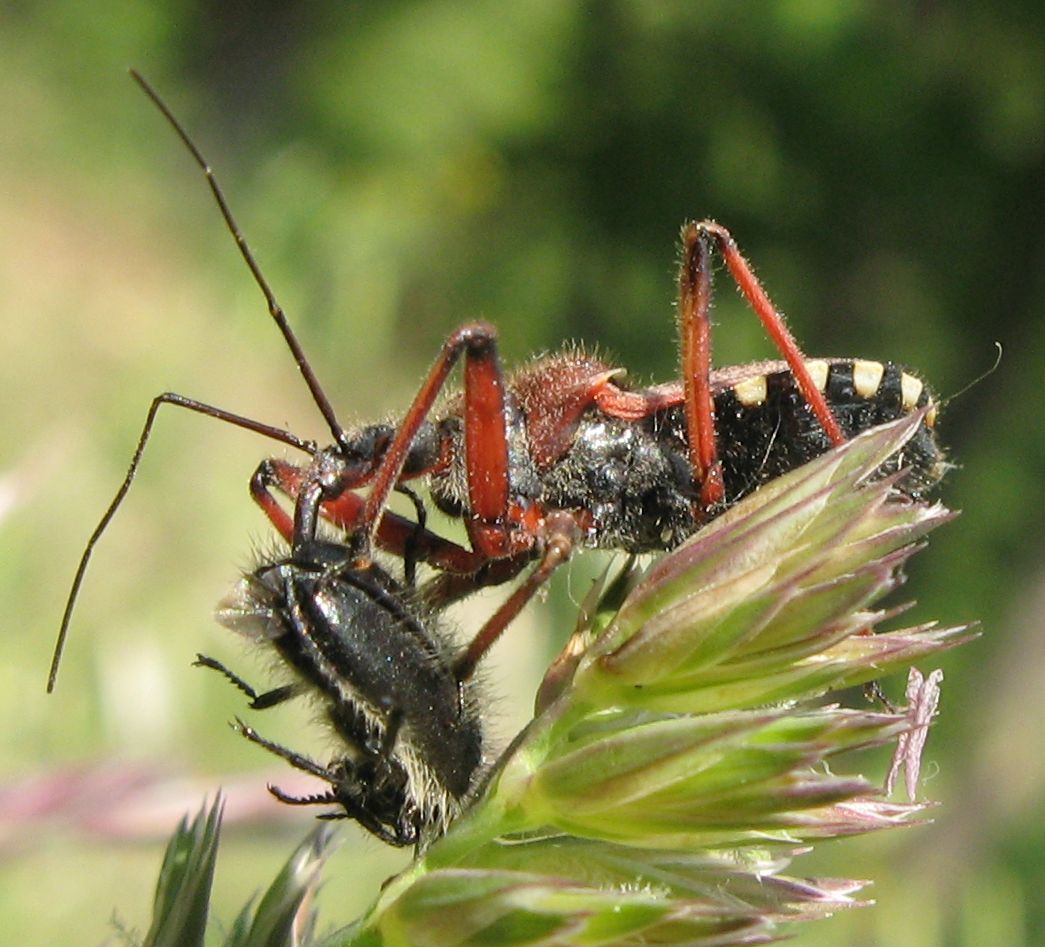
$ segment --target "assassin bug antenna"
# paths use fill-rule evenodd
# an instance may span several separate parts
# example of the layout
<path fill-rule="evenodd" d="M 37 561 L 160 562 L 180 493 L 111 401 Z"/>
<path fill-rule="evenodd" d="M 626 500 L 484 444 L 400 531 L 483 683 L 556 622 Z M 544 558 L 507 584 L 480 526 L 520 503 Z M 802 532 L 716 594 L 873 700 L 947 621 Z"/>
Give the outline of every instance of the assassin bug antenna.
<path fill-rule="evenodd" d="M 994 345 L 996 349 L 996 353 L 994 361 L 991 366 L 963 386 L 957 391 L 949 395 L 940 398 L 940 402 L 941 406 L 948 405 L 954 400 L 962 396 L 992 375 L 999 369 L 1003 356 L 1003 349 L 1002 345 L 999 341 L 995 341 Z"/>
<path fill-rule="evenodd" d="M 166 392 L 155 397 L 151 404 L 131 461 L 119 489 L 86 543 L 67 598 L 50 666 L 47 684 L 47 693 L 53 692 L 73 612 L 94 548 L 125 498 L 136 475 L 161 405 L 170 404 L 246 429 L 311 454 L 315 454 L 315 445 L 298 437 L 290 432 L 172 392 Z"/>
<path fill-rule="evenodd" d="M 209 163 L 179 121 L 156 91 L 140 73 L 131 68 L 130 75 L 163 115 L 182 141 L 202 171 L 228 228 L 266 301 L 269 312 L 291 351 L 300 372 L 304 379 L 336 442 L 344 448 L 347 443 L 346 435 L 333 409 L 281 307 L 259 266 L 233 215 L 226 199 Z"/>
<path fill-rule="evenodd" d="M 317 449 L 316 443 L 301 438 L 288 431 L 173 392 L 164 392 L 153 399 L 126 474 L 115 496 L 88 540 L 77 568 L 65 606 L 48 675 L 47 692 L 53 692 L 74 608 L 94 549 L 123 501 L 136 475 L 161 405 L 171 404 L 248 430 L 315 456 Z M 222 190 L 204 156 L 166 104 L 148 82 L 132 68 L 129 73 L 174 129 L 203 172 L 223 218 L 265 299 L 270 313 L 292 353 L 299 370 L 338 445 L 346 447 L 347 437 L 299 342 L 235 220 Z"/>

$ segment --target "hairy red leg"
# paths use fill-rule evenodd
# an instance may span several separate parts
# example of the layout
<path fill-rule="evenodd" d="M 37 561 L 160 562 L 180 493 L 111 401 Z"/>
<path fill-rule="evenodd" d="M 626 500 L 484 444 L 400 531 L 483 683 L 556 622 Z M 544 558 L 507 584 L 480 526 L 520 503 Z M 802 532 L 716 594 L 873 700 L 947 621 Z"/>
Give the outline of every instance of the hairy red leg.
<path fill-rule="evenodd" d="M 402 555 L 409 543 L 418 557 L 454 572 L 474 572 L 489 559 L 505 556 L 512 550 L 508 522 L 508 458 L 503 379 L 496 350 L 496 332 L 490 325 L 475 323 L 460 327 L 449 338 L 376 465 L 349 472 L 339 471 L 337 488 L 324 483 L 313 469 L 273 459 L 261 463 L 251 482 L 251 493 L 274 527 L 291 543 L 314 532 L 318 514 L 349 531 L 359 531 L 384 548 Z M 401 478 L 412 445 L 461 354 L 465 353 L 464 446 L 470 509 L 474 512 L 468 528 L 475 548 L 469 551 L 385 510 L 389 495 Z M 273 486 L 295 498 L 295 519 L 282 509 L 270 490 Z M 364 500 L 352 491 L 369 483 L 372 488 Z"/>
<path fill-rule="evenodd" d="M 724 499 L 724 482 L 715 440 L 714 402 L 710 386 L 711 363 L 710 344 L 710 300 L 711 286 L 709 256 L 699 224 L 688 224 L 683 231 L 683 257 L 679 279 L 679 305 L 680 358 L 690 462 L 695 480 L 700 484 L 700 505 L 705 510 Z"/>
<path fill-rule="evenodd" d="M 348 531 L 361 531 L 381 547 L 402 556 L 408 546 L 417 558 L 446 571 L 462 574 L 476 573 L 488 560 L 519 553 L 518 539 L 513 546 L 508 517 L 508 454 L 505 415 L 505 384 L 497 355 L 495 329 L 477 322 L 459 328 L 446 341 L 441 352 L 376 465 L 341 474 L 337 495 L 328 496 L 311 481 L 314 475 L 311 469 L 273 459 L 262 463 L 251 482 L 251 493 L 272 524 L 290 542 L 313 531 L 316 513 Z M 389 493 L 398 483 L 416 435 L 429 414 L 460 355 L 465 354 L 463 407 L 464 459 L 472 518 L 467 523 L 473 547 L 470 551 L 386 510 Z M 295 522 L 271 494 L 271 486 L 296 499 Z M 365 499 L 352 491 L 369 483 L 371 488 Z"/>
<path fill-rule="evenodd" d="M 269 488 L 272 481 L 268 475 L 274 465 L 279 464 L 287 468 L 300 471 L 300 469 L 288 463 L 268 460 L 262 462 L 252 477 L 250 483 L 251 496 L 264 513 L 272 525 L 288 544 L 292 544 L 294 539 L 293 521 L 290 515 L 279 504 Z"/>
<path fill-rule="evenodd" d="M 495 330 L 482 322 L 462 326 L 450 336 L 399 426 L 373 477 L 373 483 L 359 519 L 359 527 L 376 540 L 389 494 L 399 480 L 411 445 L 421 425 L 429 414 L 457 359 L 465 353 L 464 433 L 467 481 L 474 526 L 470 531 L 477 552 L 488 558 L 503 556 L 509 548 L 506 518 L 508 491 L 508 454 L 504 402 L 504 382 L 497 355 Z"/>
<path fill-rule="evenodd" d="M 418 561 L 422 561 L 444 572 L 466 575 L 472 575 L 487 562 L 487 557 L 419 526 L 414 520 L 386 510 L 380 518 L 375 538 L 379 547 L 403 559 L 409 552 Z M 292 516 L 281 506 L 271 492 L 271 486 L 290 497 L 297 497 L 308 477 L 308 469 L 283 460 L 269 459 L 261 464 L 251 480 L 251 494 L 270 522 L 289 544 L 293 544 L 295 527 Z M 365 505 L 364 497 L 348 489 L 335 499 L 321 502 L 320 508 L 323 517 L 339 528 L 351 533 L 359 528 Z"/>
<path fill-rule="evenodd" d="M 687 228 L 687 234 L 691 227 L 715 240 L 737 285 L 788 364 L 806 401 L 815 414 L 827 435 L 836 446 L 844 443 L 846 439 L 823 394 L 817 386 L 806 367 L 804 356 L 780 313 L 773 304 L 748 263 L 738 250 L 734 239 L 727 229 L 713 221 L 702 221 Z"/>
<path fill-rule="evenodd" d="M 472 594 L 480 589 L 503 584 L 517 577 L 534 559 L 531 549 L 518 554 L 500 559 L 487 559 L 471 572 L 455 572 L 448 570 L 441 570 L 425 584 L 422 594 L 424 601 L 438 611 Z"/>
<path fill-rule="evenodd" d="M 558 566 L 567 561 L 580 535 L 576 519 L 564 511 L 549 514 L 545 526 L 544 550 L 538 565 L 514 591 L 487 621 L 454 663 L 454 673 L 458 681 L 468 680 L 478 663 L 507 627 L 548 579 Z"/>

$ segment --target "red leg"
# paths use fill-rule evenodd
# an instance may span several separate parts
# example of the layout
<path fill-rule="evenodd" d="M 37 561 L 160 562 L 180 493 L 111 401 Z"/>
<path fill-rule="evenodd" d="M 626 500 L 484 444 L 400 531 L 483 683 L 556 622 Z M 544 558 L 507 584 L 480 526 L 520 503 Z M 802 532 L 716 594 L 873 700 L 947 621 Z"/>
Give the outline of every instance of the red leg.
<path fill-rule="evenodd" d="M 440 610 L 480 589 L 500 585 L 513 579 L 533 562 L 532 550 L 526 551 L 512 556 L 496 559 L 486 559 L 470 572 L 455 572 L 449 569 L 442 569 L 425 584 L 422 595 L 426 603 L 436 610 Z M 465 550 L 469 555 L 476 556 L 480 554 Z"/>
<path fill-rule="evenodd" d="M 288 463 L 274 460 L 265 460 L 258 468 L 250 480 L 250 490 L 252 497 L 272 524 L 288 544 L 293 544 L 293 519 L 279 504 L 268 487 L 273 483 L 273 469 L 278 465 L 302 473 L 302 469 Z"/>
<path fill-rule="evenodd" d="M 700 484 L 700 505 L 705 509 L 721 501 L 724 496 L 724 481 L 715 441 L 714 401 L 710 388 L 711 359 L 710 348 L 710 269 L 708 252 L 699 225 L 688 224 L 683 231 L 683 259 L 679 279 L 679 315 L 681 374 L 685 398 L 685 410 L 690 460 L 695 480 Z"/>
<path fill-rule="evenodd" d="M 774 306 L 748 263 L 740 253 L 732 236 L 727 229 L 711 220 L 694 225 L 701 235 L 707 235 L 715 240 L 736 283 L 788 364 L 806 401 L 817 417 L 828 436 L 835 445 L 843 444 L 846 439 L 826 400 L 807 370 L 803 354 L 780 313 Z"/>
<path fill-rule="evenodd" d="M 690 459 L 695 480 L 700 486 L 700 504 L 705 509 L 724 498 L 724 486 L 715 441 L 714 402 L 710 384 L 711 363 L 710 332 L 711 281 L 707 238 L 715 240 L 736 283 L 788 364 L 804 397 L 830 439 L 838 446 L 845 438 L 824 396 L 808 372 L 803 355 L 787 326 L 737 247 L 729 231 L 713 221 L 686 224 L 683 230 L 683 257 L 679 281 L 680 358 Z"/>
<path fill-rule="evenodd" d="M 496 524 L 502 534 L 507 532 L 505 521 L 508 492 L 508 455 L 504 408 L 504 383 L 496 351 L 495 330 L 486 324 L 476 323 L 461 327 L 450 336 L 398 428 L 374 477 L 359 525 L 375 538 L 389 494 L 399 479 L 411 445 L 421 425 L 431 410 L 451 370 L 461 354 L 465 352 L 465 404 L 464 411 L 465 453 L 470 505 L 477 519 L 486 524 Z M 479 550 L 489 555 L 498 555 L 497 542 Z"/>
<path fill-rule="evenodd" d="M 381 517 L 377 529 L 376 540 L 379 547 L 402 558 L 411 544 L 417 560 L 425 562 L 444 572 L 466 575 L 473 574 L 488 561 L 487 556 L 465 548 L 426 529 L 419 529 L 418 524 L 407 518 L 386 510 Z M 297 497 L 308 477 L 309 470 L 282 460 L 269 459 L 260 464 L 251 481 L 251 494 L 271 523 L 290 545 L 294 543 L 294 525 L 292 517 L 277 501 L 270 490 L 273 486 L 290 497 Z M 323 517 L 346 532 L 358 531 L 365 505 L 364 498 L 350 489 L 334 499 L 323 502 L 320 507 Z"/>
<path fill-rule="evenodd" d="M 579 537 L 579 531 L 575 518 L 565 510 L 549 515 L 546 524 L 546 539 L 543 554 L 538 565 L 514 591 L 483 626 L 454 663 L 455 676 L 459 682 L 469 679 L 478 663 L 511 622 L 544 584 L 558 566 L 568 559 Z"/>
<path fill-rule="evenodd" d="M 389 495 L 400 479 L 412 445 L 458 358 L 465 353 L 464 434 L 465 465 L 472 518 L 468 525 L 475 549 L 467 550 L 424 530 L 418 555 L 439 566 L 457 572 L 473 572 L 489 559 L 520 551 L 512 548 L 508 521 L 508 455 L 504 405 L 504 381 L 497 356 L 495 330 L 484 323 L 463 326 L 449 337 L 389 444 L 381 450 L 378 466 L 338 475 L 338 484 L 333 495 L 314 468 L 303 468 L 276 460 L 265 461 L 257 471 L 251 485 L 252 494 L 274 526 L 290 542 L 311 532 L 319 501 L 322 515 L 346 529 L 362 531 L 385 548 L 402 554 L 408 534 L 415 544 L 418 540 L 416 525 L 385 510 Z M 270 486 L 276 486 L 296 499 L 295 524 L 271 495 Z M 365 501 L 351 491 L 370 482 L 372 487 Z"/>

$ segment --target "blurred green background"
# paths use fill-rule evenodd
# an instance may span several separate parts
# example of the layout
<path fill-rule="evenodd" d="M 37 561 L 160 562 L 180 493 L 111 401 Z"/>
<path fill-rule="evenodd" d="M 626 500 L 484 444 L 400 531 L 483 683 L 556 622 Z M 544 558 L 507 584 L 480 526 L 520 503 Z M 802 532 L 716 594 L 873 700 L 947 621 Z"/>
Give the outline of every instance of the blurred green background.
<path fill-rule="evenodd" d="M 1045 574 L 1043 570 L 1045 303 L 1045 16 L 1039 3 L 626 2 L 120 3 L 94 4 L 19 2 L 0 9 L 0 305 L 3 309 L 0 587 L 6 620 L 0 640 L 0 926 L 9 944 L 99 943 L 112 934 L 109 918 L 143 929 L 163 842 L 177 817 L 223 783 L 232 796 L 217 885 L 218 912 L 228 921 L 249 893 L 267 881 L 311 820 L 268 803 L 262 784 L 292 778 L 223 725 L 244 706 L 218 677 L 188 667 L 197 649 L 225 658 L 256 681 L 265 675 L 209 617 L 213 604 L 266 540 L 266 524 L 247 498 L 246 480 L 270 444 L 182 411 L 164 416 L 130 498 L 98 550 L 80 603 L 56 696 L 42 693 L 52 639 L 79 551 L 123 474 L 150 397 L 168 388 L 320 438 L 325 432 L 189 157 L 124 72 L 134 64 L 160 88 L 218 170 L 237 215 L 346 423 L 399 412 L 443 338 L 461 321 L 481 316 L 497 324 L 509 364 L 576 338 L 613 355 L 641 381 L 674 377 L 673 276 L 677 230 L 684 218 L 713 216 L 731 228 L 810 353 L 892 359 L 917 367 L 945 398 L 967 387 L 1005 350 L 999 369 L 947 405 L 940 426 L 957 465 L 942 493 L 964 516 L 941 530 L 909 571 L 914 620 L 983 621 L 983 638 L 946 658 L 942 715 L 929 743 L 927 795 L 942 801 L 934 826 L 832 846 L 793 866 L 794 873 L 874 878 L 877 906 L 798 931 L 801 944 L 1021 945 L 1045 943 L 1045 753 Z M 488 675 L 501 740 L 523 721 L 543 664 L 561 641 L 593 564 L 585 557 L 499 645 Z M 403 858 L 348 828 L 319 903 L 327 923 L 351 919 Z M 720 279 L 715 357 L 721 365 L 772 354 L 755 321 Z M 296 747 L 324 747 L 303 716 L 280 712 L 263 731 Z M 492 605 L 475 601 L 457 619 L 473 629 Z"/>

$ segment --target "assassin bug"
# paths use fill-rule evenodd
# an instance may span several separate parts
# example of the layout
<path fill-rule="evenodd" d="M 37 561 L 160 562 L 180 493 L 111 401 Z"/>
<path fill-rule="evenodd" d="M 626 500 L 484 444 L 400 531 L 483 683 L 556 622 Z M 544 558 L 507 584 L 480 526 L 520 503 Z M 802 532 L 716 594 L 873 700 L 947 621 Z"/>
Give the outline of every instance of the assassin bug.
<path fill-rule="evenodd" d="M 66 606 L 48 685 L 52 688 L 75 600 L 93 549 L 131 485 L 161 403 L 173 404 L 253 431 L 296 448 L 312 458 L 305 466 L 274 459 L 263 461 L 251 481 L 252 496 L 287 543 L 314 532 L 320 518 L 412 562 L 422 560 L 437 570 L 423 597 L 437 609 L 481 586 L 508 581 L 535 560 L 539 563 L 456 659 L 455 674 L 462 680 L 539 587 L 578 544 L 643 552 L 671 548 L 754 488 L 869 426 L 918 408 L 926 408 L 924 423 L 902 459 L 911 470 L 901 488 L 918 496 L 940 478 L 946 466 L 934 436 L 935 407 L 923 382 L 896 366 L 850 359 L 806 359 L 727 230 L 711 220 L 685 226 L 679 281 L 680 381 L 642 389 L 626 388 L 621 369 L 574 350 L 542 358 L 507 378 L 501 370 L 494 328 L 480 322 L 464 326 L 452 333 L 400 423 L 344 430 L 235 221 L 208 164 L 167 107 L 139 75 L 131 73 L 175 129 L 196 160 L 334 439 L 323 449 L 285 430 L 169 392 L 154 399 L 123 483 L 85 548 Z M 716 249 L 785 360 L 711 371 L 710 363 L 711 253 Z M 458 545 L 385 508 L 389 491 L 424 475 L 436 506 L 465 522 L 470 548 Z M 437 409 L 436 405 L 453 367 L 463 356 L 464 392 Z M 273 490 L 292 498 L 293 514 L 281 507 Z"/>
<path fill-rule="evenodd" d="M 399 426 L 373 425 L 316 454 L 308 467 L 274 459 L 262 462 L 251 483 L 255 499 L 284 537 L 292 534 L 293 523 L 269 490 L 273 487 L 298 501 L 306 490 L 320 494 L 319 515 L 350 531 L 360 519 L 373 523 L 386 476 L 400 481 L 425 476 L 435 505 L 466 523 L 471 549 L 459 546 L 424 531 L 408 533 L 390 517 L 381 521 L 377 539 L 401 555 L 408 534 L 418 556 L 441 570 L 426 592 L 430 601 L 441 606 L 484 585 L 506 581 L 536 558 L 540 564 L 475 638 L 464 661 L 477 662 L 534 591 L 578 544 L 643 552 L 671 548 L 752 490 L 866 428 L 924 408 L 925 420 L 902 457 L 892 459 L 882 473 L 908 466 L 900 488 L 912 497 L 924 494 L 947 469 L 934 435 L 936 409 L 924 382 L 896 365 L 853 359 L 805 359 L 726 229 L 711 220 L 684 227 L 679 300 L 682 382 L 631 390 L 620 381 L 624 371 L 575 350 L 544 357 L 507 378 L 501 371 L 492 327 L 468 324 L 452 334 Z M 710 251 L 717 245 L 738 285 L 786 359 L 710 371 Z M 463 354 L 465 390 L 439 411 L 434 405 L 451 369 Z M 364 499 L 354 491 L 370 484 L 374 493 Z"/>

